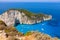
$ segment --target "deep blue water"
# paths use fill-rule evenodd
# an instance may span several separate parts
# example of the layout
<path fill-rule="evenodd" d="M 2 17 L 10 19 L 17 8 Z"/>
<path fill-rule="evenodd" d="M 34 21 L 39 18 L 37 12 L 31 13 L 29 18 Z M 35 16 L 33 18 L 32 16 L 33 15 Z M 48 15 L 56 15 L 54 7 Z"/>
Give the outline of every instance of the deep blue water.
<path fill-rule="evenodd" d="M 5 11 L 11 8 L 15 8 L 20 9 L 18 8 L 26 9 L 30 11 L 38 14 L 38 13 L 42 13 L 49 14 L 53 16 L 53 19 L 49 21 L 47 21 L 33 25 L 22 25 L 20 24 L 17 26 L 16 27 L 17 30 L 23 33 L 26 33 L 28 31 L 37 31 L 45 33 L 51 35 L 52 37 L 56 37 L 55 36 L 60 38 L 60 3 L 25 3 L 21 2 L 23 3 L 0 3 L 0 14 L 1 14 Z"/>

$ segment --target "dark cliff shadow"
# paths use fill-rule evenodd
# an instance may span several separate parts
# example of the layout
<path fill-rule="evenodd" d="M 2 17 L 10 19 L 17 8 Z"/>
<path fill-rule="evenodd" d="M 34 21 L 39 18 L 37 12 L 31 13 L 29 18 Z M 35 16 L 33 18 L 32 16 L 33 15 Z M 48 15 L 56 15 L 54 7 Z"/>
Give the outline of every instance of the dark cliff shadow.
<path fill-rule="evenodd" d="M 16 17 L 15 22 L 14 27 L 15 25 L 15 27 L 21 23 L 19 21 Z"/>

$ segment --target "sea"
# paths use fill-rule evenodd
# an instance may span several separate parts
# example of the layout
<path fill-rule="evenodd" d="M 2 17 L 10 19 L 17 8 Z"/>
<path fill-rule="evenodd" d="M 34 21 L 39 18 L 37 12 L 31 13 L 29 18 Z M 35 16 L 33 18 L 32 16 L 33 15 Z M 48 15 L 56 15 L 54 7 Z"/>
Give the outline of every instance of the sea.
<path fill-rule="evenodd" d="M 47 34 L 53 37 L 57 37 L 60 38 L 60 3 L 56 3 L 50 2 L 51 3 L 47 2 L 0 2 L 0 14 L 1 14 L 8 10 L 13 8 L 18 9 L 25 9 L 29 11 L 37 14 L 42 13 L 50 15 L 52 15 L 52 19 L 51 20 L 42 22 L 37 24 L 32 25 L 26 24 L 28 25 L 24 24 L 19 24 L 16 26 L 15 26 L 18 31 L 24 33 L 28 32 L 29 31 L 36 31 L 41 32 L 45 34 Z"/>

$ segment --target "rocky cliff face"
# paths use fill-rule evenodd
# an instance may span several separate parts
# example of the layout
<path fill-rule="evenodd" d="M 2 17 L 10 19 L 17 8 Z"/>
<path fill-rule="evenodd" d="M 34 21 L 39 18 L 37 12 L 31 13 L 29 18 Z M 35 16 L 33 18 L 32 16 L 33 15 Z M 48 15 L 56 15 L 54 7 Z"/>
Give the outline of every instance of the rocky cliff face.
<path fill-rule="evenodd" d="M 4 21 L 8 27 L 9 26 L 12 25 L 12 27 L 15 23 L 26 24 L 32 24 L 39 23 L 39 22 L 52 19 L 52 16 L 50 15 L 42 14 L 36 15 L 30 14 L 26 11 L 22 10 L 19 10 L 21 11 L 12 9 L 10 10 L 9 10 L 0 15 L 0 20 Z"/>

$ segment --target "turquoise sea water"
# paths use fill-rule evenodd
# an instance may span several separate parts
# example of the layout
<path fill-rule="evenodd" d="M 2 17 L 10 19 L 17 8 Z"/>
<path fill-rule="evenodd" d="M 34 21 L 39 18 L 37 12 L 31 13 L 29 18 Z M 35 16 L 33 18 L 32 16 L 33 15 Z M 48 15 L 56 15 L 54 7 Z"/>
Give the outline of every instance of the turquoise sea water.
<path fill-rule="evenodd" d="M 16 27 L 17 30 L 23 33 L 26 33 L 28 31 L 37 31 L 45 33 L 51 35 L 53 37 L 59 37 L 60 39 L 60 3 L 27 3 L 21 2 L 23 3 L 0 3 L 0 14 L 1 14 L 5 11 L 11 8 L 15 8 L 20 9 L 18 8 L 26 9 L 30 11 L 38 14 L 38 13 L 42 13 L 49 14 L 53 16 L 52 20 L 47 21 L 40 23 L 32 25 L 25 25 L 21 24 L 23 25 L 20 24 L 17 26 Z"/>

